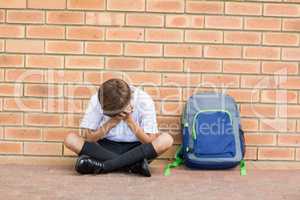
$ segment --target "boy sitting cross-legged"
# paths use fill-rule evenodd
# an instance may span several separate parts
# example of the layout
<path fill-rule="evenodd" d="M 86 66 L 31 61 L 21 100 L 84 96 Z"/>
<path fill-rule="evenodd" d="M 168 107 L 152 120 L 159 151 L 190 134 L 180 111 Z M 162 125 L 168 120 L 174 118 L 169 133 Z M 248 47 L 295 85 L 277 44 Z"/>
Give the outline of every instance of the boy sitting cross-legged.
<path fill-rule="evenodd" d="M 154 102 L 150 96 L 139 88 L 129 85 L 124 81 L 120 79 L 110 79 L 102 84 L 96 94 L 91 97 L 88 107 L 79 127 L 87 129 L 85 139 L 74 133 L 69 133 L 64 140 L 64 144 L 72 151 L 79 155 L 75 167 L 76 171 L 82 174 L 101 173 L 106 173 L 118 170 L 124 170 L 140 174 L 146 176 L 151 176 L 148 166 L 148 161 L 153 159 L 171 147 L 173 143 L 173 137 L 166 133 L 159 134 L 158 132 Z"/>

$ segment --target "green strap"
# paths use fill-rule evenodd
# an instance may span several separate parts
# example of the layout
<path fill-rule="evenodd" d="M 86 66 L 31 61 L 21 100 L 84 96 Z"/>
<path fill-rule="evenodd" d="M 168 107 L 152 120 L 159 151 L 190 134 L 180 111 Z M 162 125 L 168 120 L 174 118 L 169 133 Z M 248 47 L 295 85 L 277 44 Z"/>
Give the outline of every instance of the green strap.
<path fill-rule="evenodd" d="M 183 159 L 179 156 L 179 152 L 180 152 L 182 147 L 180 146 L 177 150 L 175 156 L 175 160 L 171 163 L 167 164 L 164 169 L 164 176 L 169 176 L 171 173 L 171 169 L 179 166 L 183 164 Z"/>
<path fill-rule="evenodd" d="M 247 174 L 246 168 L 246 164 L 244 160 L 241 160 L 240 165 L 240 175 L 242 176 L 246 176 Z"/>

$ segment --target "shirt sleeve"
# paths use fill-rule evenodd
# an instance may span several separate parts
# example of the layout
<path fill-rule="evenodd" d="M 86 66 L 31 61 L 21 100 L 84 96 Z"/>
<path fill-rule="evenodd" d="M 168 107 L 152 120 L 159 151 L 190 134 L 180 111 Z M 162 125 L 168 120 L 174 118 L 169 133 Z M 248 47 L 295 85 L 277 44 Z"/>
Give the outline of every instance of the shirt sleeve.
<path fill-rule="evenodd" d="M 84 115 L 81 121 L 80 126 L 81 128 L 85 128 L 93 130 L 96 130 L 101 121 L 103 117 L 100 104 L 98 101 L 97 95 L 95 95 L 91 97 Z"/>
<path fill-rule="evenodd" d="M 155 105 L 151 97 L 150 96 L 145 99 L 147 100 L 142 103 L 141 122 L 141 127 L 144 131 L 146 133 L 153 134 L 158 133 L 158 129 L 156 115 Z"/>

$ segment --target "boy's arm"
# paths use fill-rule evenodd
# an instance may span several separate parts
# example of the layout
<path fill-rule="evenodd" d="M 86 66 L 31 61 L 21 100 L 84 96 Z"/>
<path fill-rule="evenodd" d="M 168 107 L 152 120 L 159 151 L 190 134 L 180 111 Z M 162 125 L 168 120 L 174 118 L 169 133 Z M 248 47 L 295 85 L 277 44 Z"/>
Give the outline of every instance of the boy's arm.
<path fill-rule="evenodd" d="M 145 133 L 143 129 L 134 121 L 131 114 L 128 114 L 125 119 L 129 127 L 139 140 L 143 143 L 150 143 L 160 134 L 149 134 Z"/>
<path fill-rule="evenodd" d="M 88 130 L 86 134 L 86 140 L 89 141 L 95 142 L 102 138 L 114 127 L 122 120 L 122 117 L 118 116 L 114 117 L 113 117 L 108 121 L 101 126 L 101 127 L 94 131 L 90 129 L 86 129 Z"/>

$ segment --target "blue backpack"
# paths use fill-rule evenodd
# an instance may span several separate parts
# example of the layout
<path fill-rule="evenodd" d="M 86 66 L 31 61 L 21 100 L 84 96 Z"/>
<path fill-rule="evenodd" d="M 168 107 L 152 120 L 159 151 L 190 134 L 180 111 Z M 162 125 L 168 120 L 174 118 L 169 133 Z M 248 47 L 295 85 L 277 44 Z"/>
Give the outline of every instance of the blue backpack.
<path fill-rule="evenodd" d="M 241 175 L 246 175 L 245 163 L 243 159 L 245 154 L 245 147 L 244 134 L 241 128 L 239 112 L 237 105 L 232 97 L 221 93 L 199 93 L 190 97 L 187 102 L 184 110 L 182 114 L 182 144 L 177 151 L 175 157 L 175 161 L 165 166 L 164 175 L 170 175 L 170 169 L 178 166 L 184 164 L 188 167 L 194 169 L 226 169 L 234 167 L 240 164 L 241 170 Z"/>

